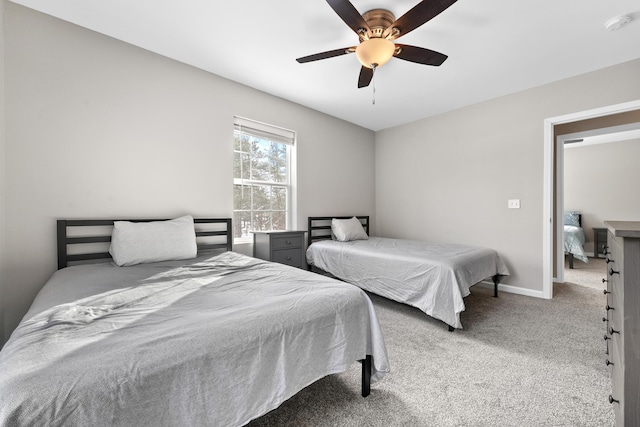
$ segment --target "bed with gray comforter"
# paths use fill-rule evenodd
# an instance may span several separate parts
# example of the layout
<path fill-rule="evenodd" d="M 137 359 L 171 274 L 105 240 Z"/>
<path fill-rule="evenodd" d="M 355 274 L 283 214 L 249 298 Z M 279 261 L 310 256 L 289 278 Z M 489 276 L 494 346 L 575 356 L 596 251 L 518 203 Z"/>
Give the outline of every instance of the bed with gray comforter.
<path fill-rule="evenodd" d="M 344 371 L 354 362 L 372 354 L 372 383 L 381 378 L 389 369 L 384 340 L 371 302 L 365 293 L 357 287 L 287 266 L 266 262 L 232 252 L 218 256 L 117 268 L 113 263 L 73 266 L 57 271 L 35 299 L 31 308 L 0 353 L 0 425 L 40 426 L 232 426 L 243 425 L 275 408 L 306 386 L 327 375 Z"/>
<path fill-rule="evenodd" d="M 373 237 L 367 239 L 344 242 L 333 240 L 319 240 L 310 245 L 306 254 L 308 263 L 340 279 L 356 285 L 365 290 L 418 308 L 427 314 L 448 324 L 450 328 L 463 328 L 459 316 L 465 309 L 464 298 L 470 294 L 470 287 L 488 278 L 494 278 L 494 282 L 502 276 L 509 275 L 509 270 L 496 251 L 488 248 L 456 244 L 438 243 L 410 240 Z"/>

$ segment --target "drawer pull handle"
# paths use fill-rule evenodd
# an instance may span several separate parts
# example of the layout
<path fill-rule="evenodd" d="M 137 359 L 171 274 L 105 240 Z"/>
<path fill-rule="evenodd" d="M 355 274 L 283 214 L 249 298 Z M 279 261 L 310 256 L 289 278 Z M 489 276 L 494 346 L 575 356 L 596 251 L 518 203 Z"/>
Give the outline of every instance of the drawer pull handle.
<path fill-rule="evenodd" d="M 606 361 L 606 365 L 609 366 L 609 365 L 613 366 L 614 364 L 615 363 L 611 362 L 607 359 Z"/>
<path fill-rule="evenodd" d="M 607 317 L 603 317 L 602 320 L 603 322 L 607 322 L 608 320 L 608 318 Z"/>
<path fill-rule="evenodd" d="M 602 283 L 605 283 L 609 281 L 605 278 L 603 278 L 602 281 Z"/>
<path fill-rule="evenodd" d="M 607 304 L 605 308 L 606 308 L 606 311 L 613 310 L 615 309 Z"/>
<path fill-rule="evenodd" d="M 618 274 L 619 276 L 620 272 L 618 271 L 614 271 L 611 267 L 609 270 L 609 275 L 612 276 L 614 274 Z"/>
<path fill-rule="evenodd" d="M 609 330 L 609 334 L 612 335 L 615 333 L 620 334 L 620 331 L 614 330 L 613 327 L 610 327 Z"/>
<path fill-rule="evenodd" d="M 609 259 L 607 256 L 605 263 L 606 261 L 606 264 L 608 264 L 612 262 L 614 262 L 614 261 L 613 259 Z"/>
<path fill-rule="evenodd" d="M 604 295 L 609 294 L 612 292 L 610 291 L 609 291 L 605 289 L 604 288 L 603 293 L 606 294 Z"/>
<path fill-rule="evenodd" d="M 604 336 L 604 340 L 606 341 L 611 339 L 611 337 L 609 337 L 609 336 L 605 334 Z"/>
<path fill-rule="evenodd" d="M 619 403 L 619 400 L 614 399 L 612 395 L 609 395 L 609 403 L 613 404 L 615 401 L 615 403 Z"/>

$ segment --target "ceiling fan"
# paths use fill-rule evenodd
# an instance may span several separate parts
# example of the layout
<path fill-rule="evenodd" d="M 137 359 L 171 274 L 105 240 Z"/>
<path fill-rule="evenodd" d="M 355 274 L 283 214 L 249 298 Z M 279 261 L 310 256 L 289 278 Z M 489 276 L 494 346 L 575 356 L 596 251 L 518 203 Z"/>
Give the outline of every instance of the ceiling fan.
<path fill-rule="evenodd" d="M 358 59 L 362 65 L 358 81 L 358 89 L 369 85 L 373 77 L 375 69 L 383 65 L 393 57 L 416 63 L 435 66 L 439 66 L 446 60 L 448 56 L 435 51 L 419 47 L 394 43 L 395 40 L 424 24 L 445 10 L 458 0 L 423 0 L 402 16 L 396 20 L 392 12 L 384 9 L 373 9 L 361 15 L 348 0 L 327 0 L 327 2 L 340 17 L 359 37 L 359 45 L 315 54 L 295 59 L 300 63 L 310 62 L 334 57 L 355 52 Z"/>

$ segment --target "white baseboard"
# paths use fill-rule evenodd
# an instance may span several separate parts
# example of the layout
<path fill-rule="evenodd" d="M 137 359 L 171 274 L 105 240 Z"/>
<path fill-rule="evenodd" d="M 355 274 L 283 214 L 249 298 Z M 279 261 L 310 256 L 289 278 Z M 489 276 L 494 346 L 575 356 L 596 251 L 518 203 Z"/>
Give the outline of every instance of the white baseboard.
<path fill-rule="evenodd" d="M 542 291 L 533 290 L 514 286 L 503 284 L 498 284 L 498 292 L 504 292 L 544 299 L 544 295 Z M 484 281 L 476 285 L 485 288 L 493 289 L 494 285 L 492 282 Z"/>

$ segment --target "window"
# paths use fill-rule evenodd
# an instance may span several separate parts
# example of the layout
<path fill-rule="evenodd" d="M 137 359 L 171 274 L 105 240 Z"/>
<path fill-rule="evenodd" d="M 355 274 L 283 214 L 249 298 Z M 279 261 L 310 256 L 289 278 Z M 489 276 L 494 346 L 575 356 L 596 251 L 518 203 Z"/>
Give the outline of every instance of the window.
<path fill-rule="evenodd" d="M 294 199 L 292 182 L 295 133 L 292 131 L 238 117 L 234 119 L 234 242 L 252 241 L 251 231 L 284 230 L 292 228 Z"/>

